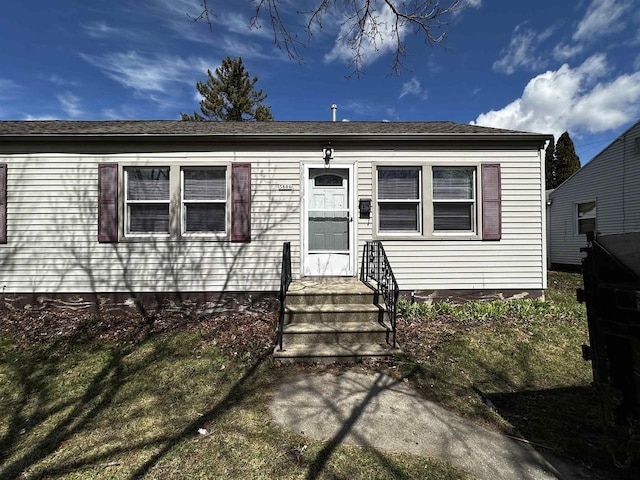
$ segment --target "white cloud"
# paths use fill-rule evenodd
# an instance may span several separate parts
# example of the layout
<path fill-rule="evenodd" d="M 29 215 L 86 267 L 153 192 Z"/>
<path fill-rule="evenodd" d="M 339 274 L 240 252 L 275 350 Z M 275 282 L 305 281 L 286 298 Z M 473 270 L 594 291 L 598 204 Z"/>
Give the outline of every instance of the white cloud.
<path fill-rule="evenodd" d="M 67 116 L 71 118 L 77 118 L 83 115 L 83 111 L 81 107 L 81 103 L 80 98 L 75 95 L 71 92 L 65 92 L 65 93 L 57 95 L 57 98 Z"/>
<path fill-rule="evenodd" d="M 576 41 L 580 41 L 591 42 L 606 35 L 623 30 L 626 25 L 625 16 L 627 12 L 637 0 L 592 0 L 585 15 L 579 23 L 572 37 Z"/>
<path fill-rule="evenodd" d="M 92 38 L 103 39 L 107 38 L 110 39 L 114 38 L 121 39 L 134 40 L 140 38 L 140 35 L 134 31 L 122 28 L 110 26 L 104 22 L 92 22 L 94 23 L 84 24 L 81 25 L 86 34 Z"/>
<path fill-rule="evenodd" d="M 397 37 L 404 38 L 406 26 L 399 24 L 396 31 L 395 16 L 391 9 L 385 5 L 380 6 L 378 2 L 374 1 L 374 9 L 372 14 L 376 24 L 372 25 L 370 21 L 366 22 L 363 30 L 365 34 L 359 43 L 355 35 L 360 29 L 355 25 L 354 20 L 346 17 L 341 26 L 332 50 L 323 57 L 326 64 L 336 60 L 351 64 L 354 57 L 356 45 L 360 46 L 360 56 L 359 63 L 363 66 L 372 63 L 379 58 L 396 50 L 397 46 Z"/>
<path fill-rule="evenodd" d="M 472 8 L 480 8 L 482 4 L 482 0 L 466 0 L 465 2 L 467 7 Z"/>
<path fill-rule="evenodd" d="M 582 45 L 577 45 L 559 44 L 554 47 L 553 52 L 553 57 L 557 60 L 563 62 L 583 52 L 584 49 Z"/>
<path fill-rule="evenodd" d="M 510 43 L 508 47 L 502 50 L 500 59 L 493 63 L 493 70 L 511 75 L 519 68 L 530 70 L 534 70 L 544 66 L 545 60 L 536 54 L 537 46 L 551 35 L 552 30 L 548 29 L 539 34 L 535 30 L 523 27 L 526 24 L 520 24 L 514 29 Z"/>
<path fill-rule="evenodd" d="M 409 95 L 413 95 L 418 97 L 426 101 L 427 95 L 427 91 L 422 89 L 420 81 L 414 77 L 402 85 L 401 92 L 399 98 Z"/>
<path fill-rule="evenodd" d="M 147 93 L 154 92 L 167 93 L 175 83 L 195 84 L 196 80 L 201 77 L 212 64 L 199 57 L 187 58 L 175 56 L 148 55 L 146 56 L 134 51 L 124 53 L 114 53 L 102 55 L 94 55 L 80 54 L 83 59 L 102 70 L 108 76 L 119 83 L 140 93 Z"/>
<path fill-rule="evenodd" d="M 57 117 L 46 114 L 40 115 L 34 115 L 28 114 L 23 117 L 23 120 L 28 121 L 44 121 L 55 120 L 59 119 Z"/>
<path fill-rule="evenodd" d="M 52 74 L 47 77 L 43 78 L 46 80 L 58 86 L 64 87 L 69 86 L 77 86 L 79 82 L 68 80 L 67 80 L 56 74 Z"/>
<path fill-rule="evenodd" d="M 593 55 L 577 68 L 571 68 L 565 64 L 555 71 L 548 71 L 535 77 L 527 84 L 521 97 L 499 110 L 495 110 L 479 115 L 472 124 L 511 129 L 555 134 L 557 138 L 564 130 L 593 133 L 606 131 L 620 126 L 640 116 L 640 71 L 619 76 L 614 79 L 607 79 L 608 69 L 604 55 Z"/>

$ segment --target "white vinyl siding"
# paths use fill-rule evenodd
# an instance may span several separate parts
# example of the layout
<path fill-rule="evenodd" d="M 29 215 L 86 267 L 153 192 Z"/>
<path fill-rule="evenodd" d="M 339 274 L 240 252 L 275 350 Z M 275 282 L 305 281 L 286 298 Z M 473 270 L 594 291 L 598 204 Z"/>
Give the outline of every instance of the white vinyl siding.
<path fill-rule="evenodd" d="M 596 201 L 597 218 L 596 223 L 596 231 L 600 234 L 613 234 L 640 231 L 640 154 L 635 152 L 634 143 L 640 134 L 640 122 L 638 122 L 613 142 L 549 195 L 549 254 L 551 264 L 580 266 L 584 253 L 579 250 L 587 246 L 586 235 L 579 233 L 576 218 L 576 204 Z"/>
<path fill-rule="evenodd" d="M 278 291 L 283 242 L 291 241 L 294 278 L 300 278 L 301 262 L 301 164 L 317 162 L 321 152 L 317 148 L 272 145 L 248 148 L 235 144 L 211 152 L 133 153 L 111 154 L 0 154 L 0 161 L 8 163 L 8 244 L 2 247 L 3 270 L 0 274 L 7 293 L 200 292 L 235 292 Z M 453 289 L 540 289 L 545 287 L 544 264 L 541 155 L 537 149 L 488 149 L 479 143 L 461 150 L 428 149 L 428 143 L 418 148 L 364 148 L 336 149 L 331 167 L 356 164 L 356 199 L 374 199 L 371 218 L 362 218 L 356 213 L 353 223 L 356 229 L 359 268 L 364 241 L 375 238 L 377 206 L 375 200 L 376 166 L 422 166 L 423 178 L 426 173 L 425 166 L 462 167 L 484 163 L 500 163 L 502 175 L 502 240 L 494 242 L 445 237 L 436 241 L 385 238 L 383 242 L 402 290 Z M 129 237 L 118 243 L 102 244 L 97 242 L 98 163 L 117 163 L 124 168 L 168 167 L 174 169 L 231 165 L 230 160 L 251 164 L 251 243 L 236 243 L 210 236 Z M 179 212 L 172 212 L 171 228 L 180 233 L 182 217 Z M 172 192 L 180 193 L 180 178 L 180 173 L 170 179 Z M 182 201 L 179 195 L 172 205 L 180 206 Z M 291 189 L 281 190 L 278 185 L 290 185 Z M 119 218 L 124 221 L 123 201 Z M 423 209 L 429 208 L 423 196 Z"/>

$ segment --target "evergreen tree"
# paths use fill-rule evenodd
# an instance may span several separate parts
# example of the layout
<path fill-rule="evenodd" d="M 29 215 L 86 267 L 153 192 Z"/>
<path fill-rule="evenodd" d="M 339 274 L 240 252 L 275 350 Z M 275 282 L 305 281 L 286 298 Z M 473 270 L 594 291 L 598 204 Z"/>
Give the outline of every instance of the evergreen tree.
<path fill-rule="evenodd" d="M 558 139 L 555 149 L 555 179 L 556 187 L 558 186 L 570 177 L 575 172 L 580 169 L 580 161 L 575 151 L 574 144 L 566 130 Z"/>
<path fill-rule="evenodd" d="M 554 160 L 555 154 L 555 145 L 554 138 L 552 137 L 545 151 L 545 186 L 546 190 L 555 188 L 555 164 Z"/>
<path fill-rule="evenodd" d="M 545 152 L 545 167 L 546 171 L 545 180 L 545 189 L 553 189 L 557 187 L 567 179 L 580 168 L 580 161 L 575 151 L 574 145 L 567 131 L 565 131 L 559 138 L 555 146 L 552 138 Z"/>
<path fill-rule="evenodd" d="M 182 120 L 187 121 L 270 121 L 274 119 L 270 111 L 271 107 L 261 104 L 268 96 L 261 90 L 255 90 L 255 85 L 259 79 L 256 77 L 251 78 L 243 65 L 242 58 L 234 59 L 227 57 L 222 62 L 220 67 L 216 68 L 215 75 L 209 70 L 207 71 L 208 77 L 206 82 L 198 81 L 196 87 L 203 99 L 200 103 L 202 115 L 194 111 L 193 115 L 181 113 Z"/>

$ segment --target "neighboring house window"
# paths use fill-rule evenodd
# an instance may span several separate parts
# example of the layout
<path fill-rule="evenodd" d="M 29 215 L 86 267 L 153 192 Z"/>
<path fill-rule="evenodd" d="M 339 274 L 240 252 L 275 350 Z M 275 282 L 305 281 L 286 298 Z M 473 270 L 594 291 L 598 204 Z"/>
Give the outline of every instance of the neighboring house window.
<path fill-rule="evenodd" d="M 476 232 L 476 168 L 440 167 L 433 167 L 432 172 L 433 232 Z"/>
<path fill-rule="evenodd" d="M 182 222 L 182 233 L 226 233 L 227 191 L 226 167 L 196 167 L 196 168 L 182 168 L 182 203 L 183 207 Z"/>
<path fill-rule="evenodd" d="M 125 204 L 126 234 L 168 234 L 170 225 L 170 186 L 169 177 L 170 169 L 164 167 L 160 168 L 156 167 L 150 168 L 125 168 Z"/>
<path fill-rule="evenodd" d="M 577 232 L 580 235 L 585 234 L 588 232 L 594 232 L 596 228 L 596 201 L 590 201 L 576 204 Z"/>
<path fill-rule="evenodd" d="M 377 172 L 378 229 L 382 232 L 420 232 L 422 204 L 421 195 L 421 167 L 378 167 Z"/>

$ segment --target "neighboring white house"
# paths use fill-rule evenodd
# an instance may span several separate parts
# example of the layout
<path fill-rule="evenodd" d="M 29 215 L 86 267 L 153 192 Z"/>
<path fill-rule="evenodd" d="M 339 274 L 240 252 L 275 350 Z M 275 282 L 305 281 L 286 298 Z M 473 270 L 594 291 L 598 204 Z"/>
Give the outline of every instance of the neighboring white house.
<path fill-rule="evenodd" d="M 613 234 L 640 231 L 640 121 L 638 121 L 572 176 L 555 189 L 549 196 L 548 214 L 549 218 L 549 246 L 550 264 L 558 266 L 579 266 L 584 255 L 579 249 L 587 246 L 586 231 L 593 231 L 603 234 Z"/>
<path fill-rule="evenodd" d="M 0 283 L 7 298 L 45 294 L 61 296 L 223 293 L 276 292 L 279 286 L 283 242 L 291 242 L 294 279 L 306 276 L 358 276 L 364 241 L 382 240 L 401 290 L 416 293 L 449 290 L 465 292 L 495 291 L 541 295 L 546 284 L 544 144 L 550 136 L 445 122 L 398 123 L 372 122 L 320 122 L 32 121 L 28 122 L 0 122 L 0 270 Z"/>

